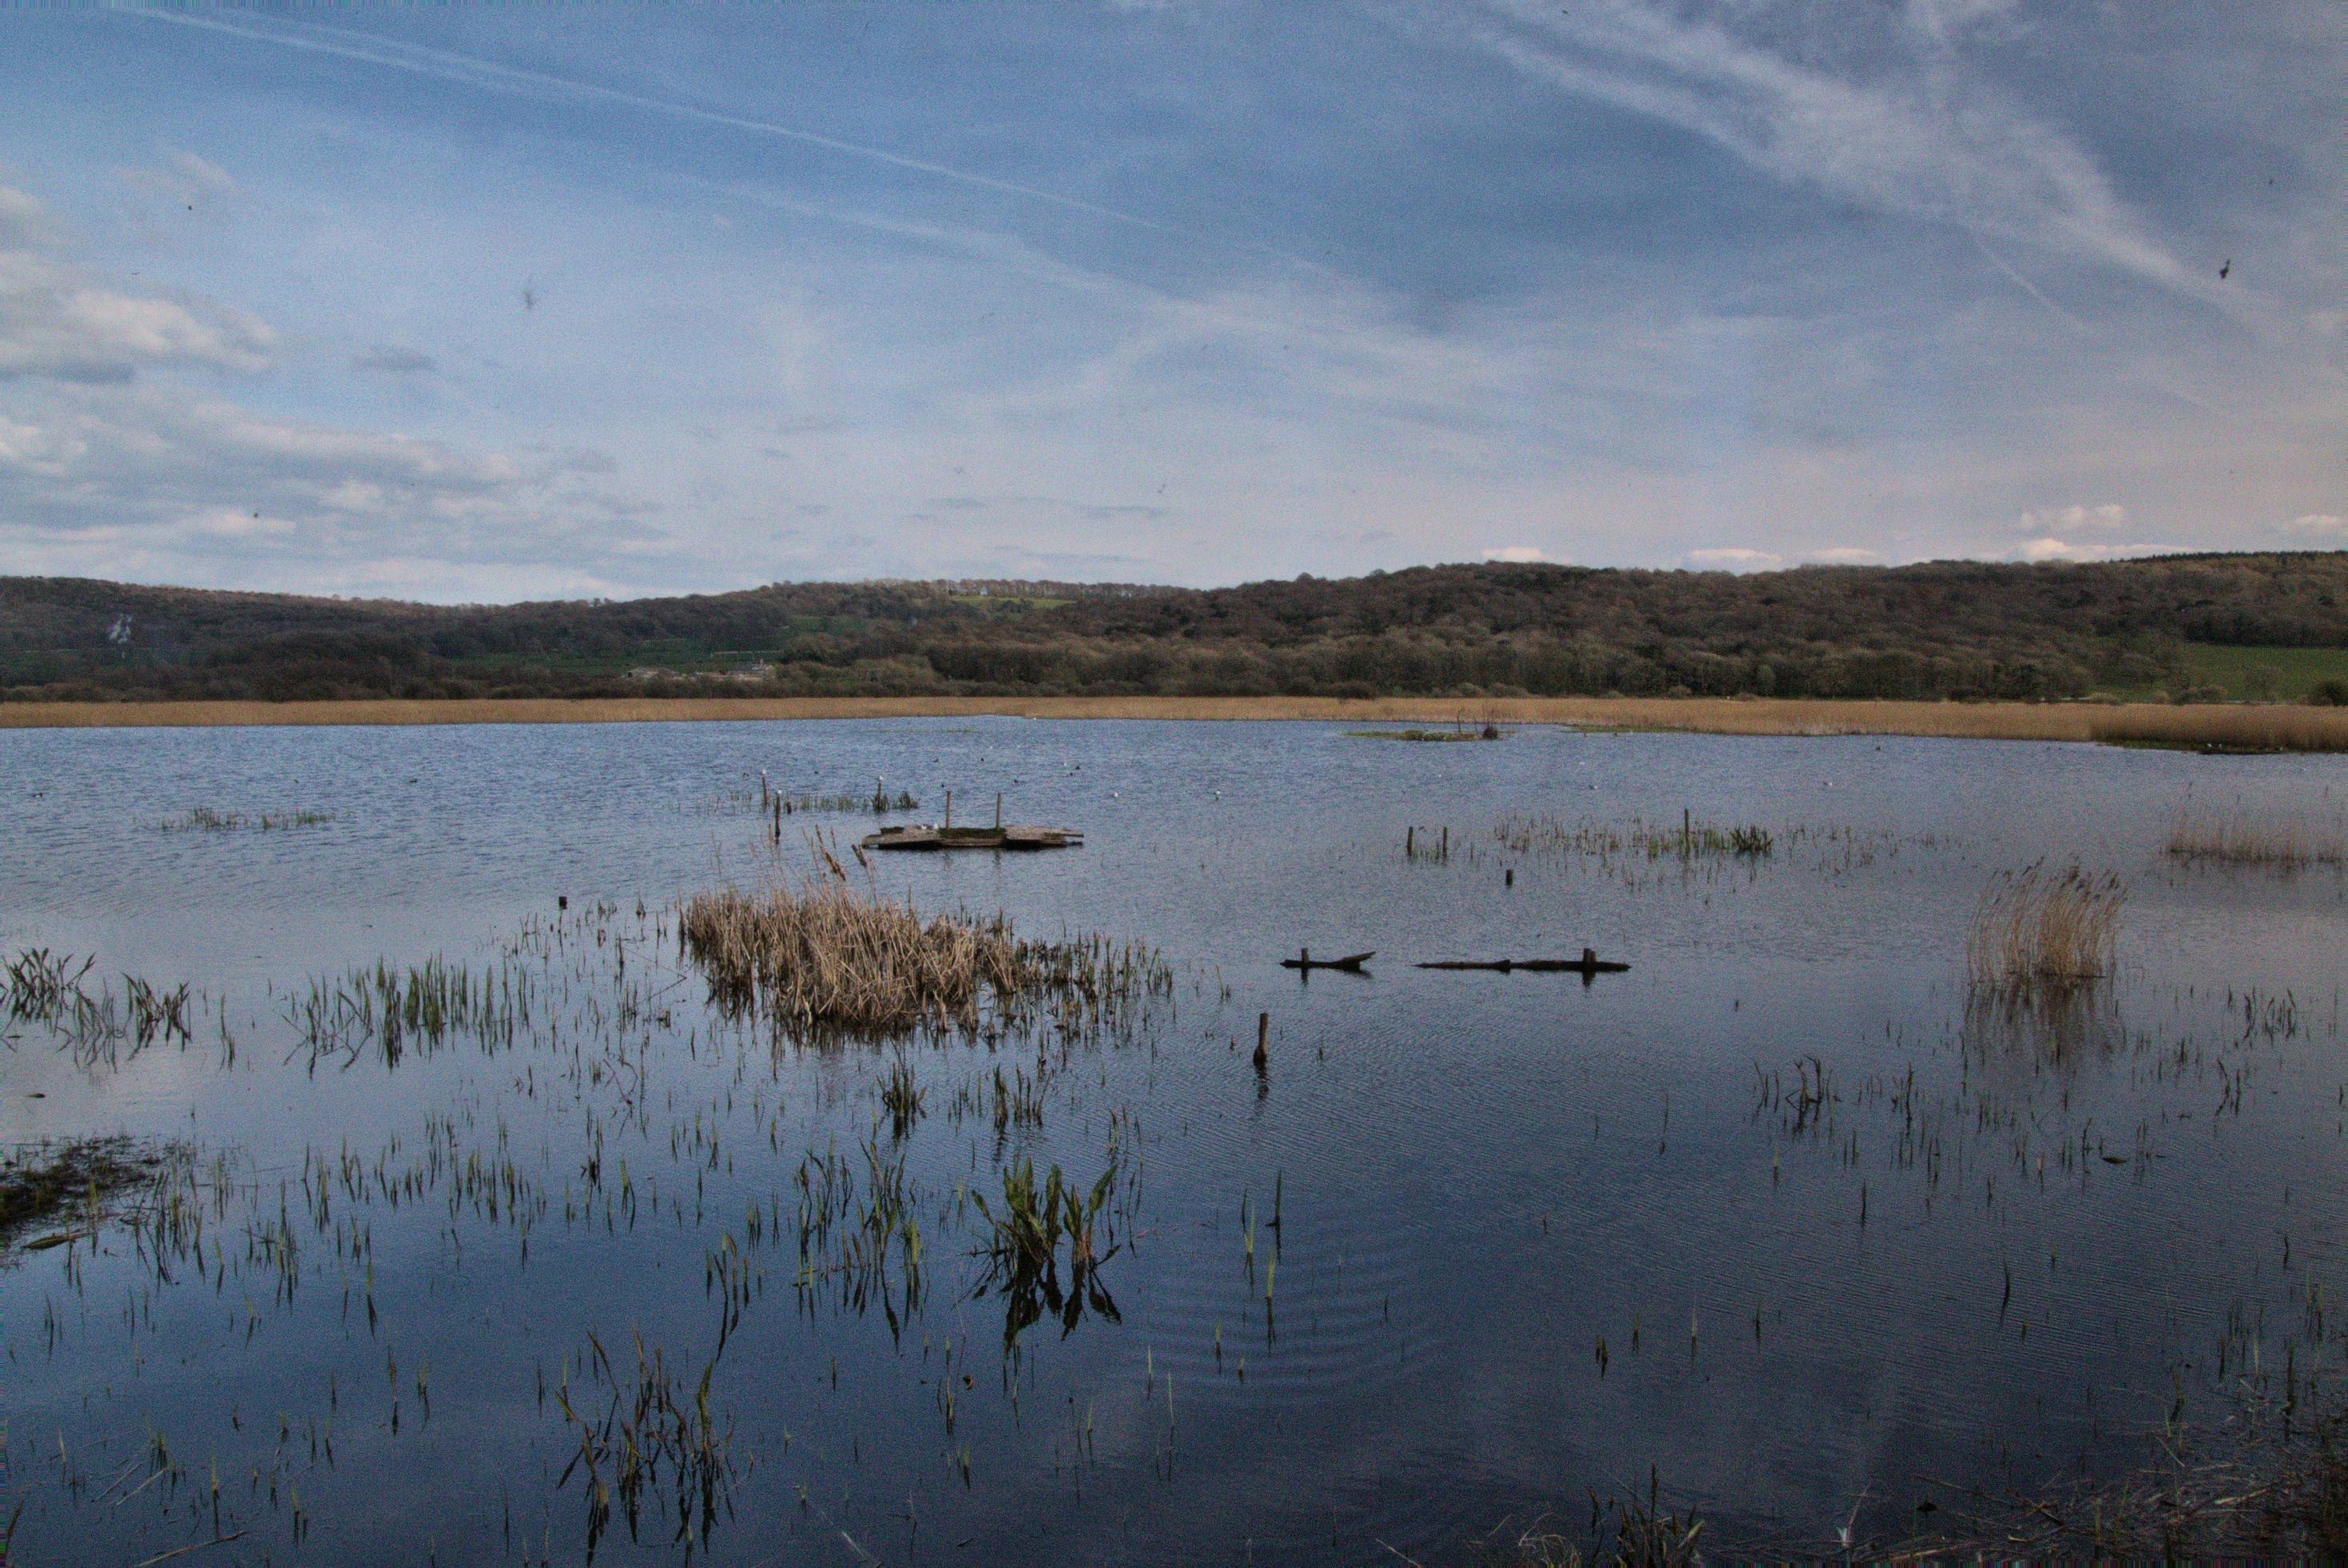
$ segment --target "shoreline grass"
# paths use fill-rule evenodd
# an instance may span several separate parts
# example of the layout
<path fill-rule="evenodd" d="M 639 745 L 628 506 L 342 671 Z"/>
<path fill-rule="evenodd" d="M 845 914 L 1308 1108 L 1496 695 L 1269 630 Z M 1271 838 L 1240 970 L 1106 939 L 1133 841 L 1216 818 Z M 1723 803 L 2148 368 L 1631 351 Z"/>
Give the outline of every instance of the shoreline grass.
<path fill-rule="evenodd" d="M 2257 750 L 2348 751 L 2348 708 L 2275 705 L 1923 702 L 1856 700 L 1627 697 L 911 696 L 838 698 L 631 698 L 317 701 L 0 702 L 0 728 L 695 722 L 997 717 L 1037 718 L 1574 726 L 1597 728 L 1765 736 L 1896 735 L 1957 738 L 2105 742 Z"/>

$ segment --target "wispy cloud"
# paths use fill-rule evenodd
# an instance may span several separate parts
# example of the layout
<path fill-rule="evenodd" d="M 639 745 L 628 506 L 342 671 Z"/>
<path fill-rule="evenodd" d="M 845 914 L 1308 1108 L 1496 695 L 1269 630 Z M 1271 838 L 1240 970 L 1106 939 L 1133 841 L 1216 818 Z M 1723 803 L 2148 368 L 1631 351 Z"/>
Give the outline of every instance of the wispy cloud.
<path fill-rule="evenodd" d="M 2097 161 L 2075 137 L 1967 68 L 1962 48 L 1973 28 L 2000 17 L 2007 6 L 1980 4 L 1921 4 L 1910 6 L 1899 29 L 1900 51 L 1844 74 L 1791 56 L 1752 35 L 1776 15 L 1768 6 L 1738 7 L 1694 18 L 1683 7 L 1626 0 L 1579 0 L 1568 7 L 1534 0 L 1493 0 L 1488 22 L 1466 24 L 1469 36 L 1536 79 L 1694 132 L 1769 175 L 1875 211 L 1934 222 L 2127 273 L 2183 294 L 2211 297 L 2211 281 L 2183 266 L 2118 196 Z M 1860 31 L 1877 15 L 1838 15 L 1834 25 Z"/>

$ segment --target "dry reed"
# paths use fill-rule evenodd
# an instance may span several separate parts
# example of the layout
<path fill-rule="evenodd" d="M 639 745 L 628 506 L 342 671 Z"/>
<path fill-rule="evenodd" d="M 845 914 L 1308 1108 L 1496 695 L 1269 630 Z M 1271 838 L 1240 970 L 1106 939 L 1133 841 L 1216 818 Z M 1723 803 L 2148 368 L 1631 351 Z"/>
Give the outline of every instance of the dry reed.
<path fill-rule="evenodd" d="M 511 699 L 0 703 L 0 728 L 112 727 L 726 721 L 987 716 L 1082 719 L 1279 720 L 1520 725 L 1556 724 L 1614 728 L 1776 736 L 1879 735 L 2054 741 L 2127 741 L 2263 749 L 2348 750 L 2348 708 L 2274 706 L 1975 703 L 1817 699 L 1537 697 L 1226 697 L 1182 696 L 1019 697 L 909 696 L 905 697 Z"/>
<path fill-rule="evenodd" d="M 970 1033 L 1024 1026 L 1049 1010 L 1069 1030 L 1089 1030 L 1125 1020 L 1151 995 L 1170 994 L 1171 972 L 1146 945 L 1086 936 L 1059 942 L 1024 941 L 1007 918 L 922 917 L 911 904 L 852 886 L 836 869 L 794 888 L 779 885 L 761 894 L 728 887 L 693 895 L 684 905 L 680 934 L 685 952 L 702 969 L 719 1005 L 735 1014 L 763 1013 L 783 1032 L 798 1036 L 888 1037 L 922 1031 Z"/>
<path fill-rule="evenodd" d="M 2093 876 L 2075 863 L 2058 872 L 2041 861 L 2017 873 L 2000 873 L 1982 893 L 1967 944 L 1968 972 L 1973 995 L 2008 1001 L 2064 996 L 2111 973 L 2124 888 L 2116 875 Z"/>
<path fill-rule="evenodd" d="M 2178 819 L 2164 849 L 2169 856 L 2185 861 L 2260 866 L 2287 871 L 2311 864 L 2348 865 L 2348 848 L 2339 840 L 2320 841 L 2304 837 L 2297 824 L 2261 824 L 2242 812 L 2222 818 L 2188 813 Z"/>

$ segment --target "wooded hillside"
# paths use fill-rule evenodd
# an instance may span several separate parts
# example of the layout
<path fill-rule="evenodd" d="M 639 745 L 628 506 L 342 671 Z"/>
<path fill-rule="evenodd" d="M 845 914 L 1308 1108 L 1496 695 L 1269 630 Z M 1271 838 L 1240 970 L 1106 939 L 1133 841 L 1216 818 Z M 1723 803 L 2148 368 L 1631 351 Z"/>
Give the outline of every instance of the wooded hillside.
<path fill-rule="evenodd" d="M 2348 649 L 2348 552 L 2191 556 L 2064 566 L 1946 562 L 1897 568 L 1815 567 L 1749 575 L 1506 564 L 1431 567 L 1338 581 L 1308 577 L 1213 590 L 1040 583 L 793 583 L 732 593 L 647 600 L 453 607 L 139 586 L 81 579 L 0 578 L 0 696 L 7 698 L 478 696 L 736 692 L 753 695 L 1214 695 L 1667 694 L 1898 697 L 2081 696 L 2098 689 L 2182 693 L 2195 679 L 2194 647 Z"/>

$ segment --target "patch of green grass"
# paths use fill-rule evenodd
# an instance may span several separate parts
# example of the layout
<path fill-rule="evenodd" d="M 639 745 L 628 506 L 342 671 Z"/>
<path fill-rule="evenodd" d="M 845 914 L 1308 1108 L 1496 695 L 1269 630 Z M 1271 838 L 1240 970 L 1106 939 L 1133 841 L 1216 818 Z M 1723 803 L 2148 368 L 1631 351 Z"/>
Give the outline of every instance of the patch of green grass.
<path fill-rule="evenodd" d="M 2301 703 L 2318 682 L 2332 679 L 2348 680 L 2348 648 L 2272 647 L 2188 644 L 2186 649 L 2191 685 L 2221 686 L 2231 700 L 2274 699 Z"/>

